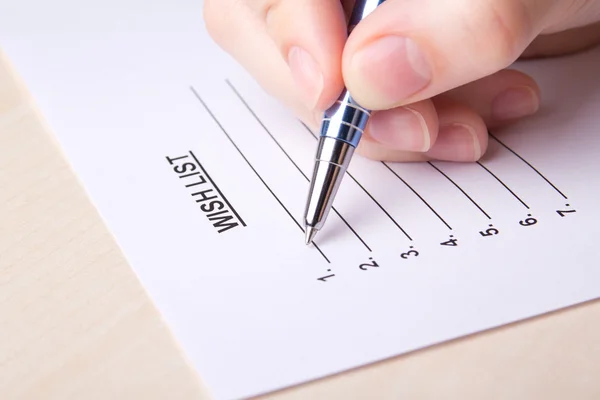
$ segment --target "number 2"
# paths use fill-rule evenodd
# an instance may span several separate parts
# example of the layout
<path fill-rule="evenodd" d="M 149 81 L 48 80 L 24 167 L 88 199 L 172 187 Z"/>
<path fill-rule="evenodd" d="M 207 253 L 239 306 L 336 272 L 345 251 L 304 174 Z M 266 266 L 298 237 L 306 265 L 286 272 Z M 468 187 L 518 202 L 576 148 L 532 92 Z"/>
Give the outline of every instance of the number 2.
<path fill-rule="evenodd" d="M 366 263 L 359 265 L 359 269 L 365 271 L 370 267 L 379 267 L 379 264 L 371 258 L 369 258 L 370 262 L 371 263 Z"/>

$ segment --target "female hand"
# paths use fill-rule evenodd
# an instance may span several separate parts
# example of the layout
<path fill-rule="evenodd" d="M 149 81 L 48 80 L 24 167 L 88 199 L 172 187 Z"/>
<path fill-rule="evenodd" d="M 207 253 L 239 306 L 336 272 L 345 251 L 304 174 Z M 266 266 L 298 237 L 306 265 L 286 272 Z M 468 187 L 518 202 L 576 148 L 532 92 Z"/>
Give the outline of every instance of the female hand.
<path fill-rule="evenodd" d="M 353 4 L 351 0 L 205 0 L 204 16 L 208 31 L 214 40 L 248 70 L 264 89 L 292 109 L 299 118 L 313 128 L 319 127 L 322 112 L 332 104 L 345 86 L 360 105 L 375 110 L 357 152 L 376 160 L 399 161 L 442 160 L 453 161 L 476 161 L 486 152 L 489 130 L 535 113 L 540 105 L 540 91 L 532 77 L 507 68 L 520 57 L 552 56 L 583 50 L 600 42 L 600 0 L 387 0 L 347 36 L 347 16 Z"/>

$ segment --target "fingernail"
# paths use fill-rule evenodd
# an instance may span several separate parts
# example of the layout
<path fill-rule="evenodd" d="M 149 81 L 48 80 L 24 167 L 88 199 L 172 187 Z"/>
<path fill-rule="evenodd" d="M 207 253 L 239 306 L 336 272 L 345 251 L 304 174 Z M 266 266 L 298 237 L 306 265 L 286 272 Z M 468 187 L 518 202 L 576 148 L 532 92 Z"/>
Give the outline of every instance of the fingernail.
<path fill-rule="evenodd" d="M 428 151 L 431 142 L 430 135 L 426 122 L 422 114 L 412 108 L 404 107 L 379 112 L 373 115 L 369 125 L 369 133 L 373 139 L 380 143 L 393 149 L 420 152 Z"/>
<path fill-rule="evenodd" d="M 503 92 L 496 97 L 492 103 L 491 111 L 493 119 L 502 120 L 506 120 L 524 117 L 535 113 L 539 107 L 539 99 L 535 91 L 531 87 L 523 86 L 509 89 Z"/>
<path fill-rule="evenodd" d="M 367 97 L 367 101 L 387 106 L 399 103 L 427 86 L 432 77 L 432 70 L 426 58 L 416 42 L 408 38 L 397 36 L 388 36 L 377 40 L 355 54 L 352 60 L 352 66 L 358 74 L 355 84 L 362 97 Z"/>
<path fill-rule="evenodd" d="M 318 65 L 312 56 L 306 51 L 299 47 L 295 46 L 290 49 L 288 56 L 288 63 L 294 80 L 306 105 L 311 109 L 315 107 L 320 97 L 323 87 L 323 76 Z"/>
<path fill-rule="evenodd" d="M 432 148 L 427 154 L 434 159 L 450 161 L 457 161 L 457 162 L 478 160 L 482 154 L 481 147 L 478 141 L 475 130 L 471 127 L 464 124 L 457 123 L 440 127 L 436 141 Z"/>

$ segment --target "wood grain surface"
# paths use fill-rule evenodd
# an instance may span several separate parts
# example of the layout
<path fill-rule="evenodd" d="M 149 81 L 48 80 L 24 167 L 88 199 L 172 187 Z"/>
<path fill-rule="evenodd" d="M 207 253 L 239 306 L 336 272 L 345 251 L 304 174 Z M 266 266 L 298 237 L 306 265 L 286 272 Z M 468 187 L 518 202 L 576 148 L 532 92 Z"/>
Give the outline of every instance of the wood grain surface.
<path fill-rule="evenodd" d="M 82 188 L 31 98 L 7 59 L 0 55 L 0 399 L 210 399 L 209 395 L 122 255 L 121 251 Z M 265 396 L 269 400 L 321 399 L 600 399 L 600 302 L 591 303 L 423 350 L 339 375 Z M 377 340 L 375 326 L 372 339 Z"/>

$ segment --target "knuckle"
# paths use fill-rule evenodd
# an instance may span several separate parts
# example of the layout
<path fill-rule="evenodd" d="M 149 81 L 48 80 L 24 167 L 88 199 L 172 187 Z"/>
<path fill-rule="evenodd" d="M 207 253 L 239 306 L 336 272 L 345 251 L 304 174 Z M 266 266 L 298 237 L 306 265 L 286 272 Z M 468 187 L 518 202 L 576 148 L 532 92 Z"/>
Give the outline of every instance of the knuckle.
<path fill-rule="evenodd" d="M 491 55 L 494 66 L 498 69 L 506 67 L 514 62 L 530 41 L 534 37 L 529 10 L 522 0 L 507 1 L 503 0 L 498 1 L 492 0 L 486 2 L 487 4 L 483 9 L 483 18 L 480 19 L 479 32 L 474 32 L 475 37 L 480 41 L 481 49 Z"/>
<path fill-rule="evenodd" d="M 221 0 L 205 0 L 203 7 L 203 17 L 205 26 L 208 33 L 215 42 L 221 45 L 225 44 L 229 32 L 228 25 L 228 15 L 230 7 L 227 1 Z"/>
<path fill-rule="evenodd" d="M 561 4 L 560 4 L 553 19 L 553 23 L 549 30 L 553 33 L 561 30 L 575 28 L 580 28 L 600 21 L 600 1 L 592 0 L 572 0 Z"/>
<path fill-rule="evenodd" d="M 276 31 L 281 23 L 285 22 L 285 18 L 277 18 L 282 15 L 281 8 L 282 1 L 278 0 L 264 0 L 259 2 L 260 4 L 257 10 L 260 19 L 265 22 L 266 27 L 268 32 Z"/>

